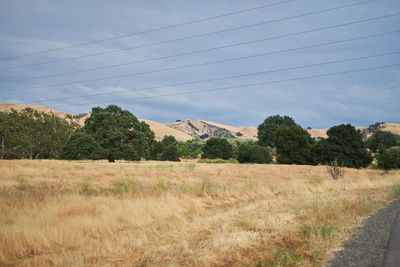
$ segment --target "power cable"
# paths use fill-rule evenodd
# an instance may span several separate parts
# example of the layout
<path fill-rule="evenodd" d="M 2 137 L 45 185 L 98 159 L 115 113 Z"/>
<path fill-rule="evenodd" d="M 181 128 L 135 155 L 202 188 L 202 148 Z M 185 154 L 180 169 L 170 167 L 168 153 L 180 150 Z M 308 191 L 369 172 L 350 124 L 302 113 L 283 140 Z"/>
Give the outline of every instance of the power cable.
<path fill-rule="evenodd" d="M 175 39 L 158 42 L 143 45 L 108 51 L 73 57 L 36 63 L 5 68 L 1 70 L 6 70 L 26 67 L 37 66 L 46 64 L 63 62 L 73 60 L 95 56 L 97 56 L 115 53 L 142 48 L 154 46 L 176 42 L 201 37 L 234 31 L 257 26 L 263 25 L 276 22 L 279 22 L 296 18 L 318 14 L 332 11 L 336 10 L 370 3 L 372 1 L 366 1 L 348 5 L 342 6 L 334 8 L 326 9 L 318 11 L 289 17 L 252 24 L 216 31 L 205 33 L 188 36 Z"/>
<path fill-rule="evenodd" d="M 200 80 L 169 84 L 160 86 L 146 87 L 138 89 L 124 90 L 115 90 L 112 92 L 103 93 L 89 94 L 77 96 L 58 98 L 47 99 L 43 99 L 31 101 L 31 103 L 45 102 L 50 101 L 58 101 L 63 100 L 76 99 L 84 97 L 86 98 L 96 96 L 101 96 L 120 93 L 133 92 L 149 90 L 171 87 L 211 82 L 212 81 L 217 81 L 238 78 L 254 76 L 262 75 L 292 70 L 302 69 L 307 68 L 320 66 L 354 61 L 385 56 L 399 54 L 400 51 L 394 51 L 385 53 L 371 55 L 356 57 L 343 59 L 325 62 L 304 65 L 279 69 L 250 73 L 220 77 L 209 79 Z"/>
<path fill-rule="evenodd" d="M 256 7 L 227 13 L 195 20 L 189 21 L 182 23 L 170 25 L 143 31 L 128 34 L 120 35 L 113 37 L 96 40 L 67 46 L 34 52 L 13 56 L 10 57 L 0 58 L 0 60 L 6 60 L 28 56 L 42 54 L 50 52 L 58 51 L 78 47 L 85 46 L 102 42 L 124 38 L 153 32 L 174 28 L 197 23 L 211 20 L 229 16 L 257 10 L 286 3 L 296 1 L 294 0 L 286 0 L 279 2 L 270 4 Z M 377 1 L 375 0 L 371 0 L 367 2 Z"/>
<path fill-rule="evenodd" d="M 0 84 L 17 82 L 30 80 L 34 80 L 67 75 L 92 71 L 115 68 L 124 66 L 137 64 L 157 61 L 172 58 L 184 56 L 201 53 L 213 51 L 223 49 L 260 42 L 283 38 L 291 36 L 299 35 L 340 27 L 363 23 L 386 18 L 400 15 L 400 12 L 397 13 L 381 16 L 359 20 L 346 23 L 338 24 L 331 26 L 323 27 L 305 31 L 277 36 L 259 39 L 243 42 L 227 45 L 197 50 L 181 53 L 170 55 L 136 61 L 122 63 L 102 66 L 98 67 L 78 70 L 60 73 L 52 74 L 45 75 L 14 80 L 4 81 L 0 82 Z"/>
<path fill-rule="evenodd" d="M 249 87 L 270 84 L 274 84 L 295 81 L 311 79 L 333 76 L 341 75 L 366 71 L 382 69 L 400 66 L 400 64 L 392 64 L 390 65 L 384 65 L 371 67 L 351 70 L 338 72 L 321 74 L 287 79 L 270 81 L 254 83 L 244 84 L 240 85 L 223 87 L 208 89 L 199 90 L 176 93 L 157 95 L 143 97 L 127 98 L 122 99 L 125 100 L 140 100 L 156 98 L 163 97 L 175 96 L 192 94 L 196 93 L 209 92 L 221 90 L 236 89 L 236 88 Z M 58 107 L 64 107 L 68 106 L 69 107 L 73 106 L 88 105 L 88 102 L 83 104 L 58 105 L 52 105 Z M 92 102 L 91 104 L 105 103 L 109 103 L 110 100 L 106 101 Z"/>
<path fill-rule="evenodd" d="M 251 58 L 255 58 L 270 55 L 284 53 L 301 50 L 318 47 L 320 47 L 342 43 L 371 38 L 392 34 L 399 33 L 400 29 L 395 31 L 380 33 L 358 37 L 336 41 L 330 42 L 321 43 L 319 44 L 300 47 L 258 54 L 238 57 L 214 61 L 205 62 L 196 64 L 186 65 L 174 67 L 141 72 L 119 75 L 97 78 L 77 81 L 71 82 L 60 83 L 38 86 L 12 89 L 13 92 L 17 91 L 21 91 L 41 88 L 45 88 L 53 86 L 59 86 L 97 81 L 107 80 L 111 79 L 128 77 L 147 74 L 177 70 L 195 67 L 221 63 L 234 61 Z"/>

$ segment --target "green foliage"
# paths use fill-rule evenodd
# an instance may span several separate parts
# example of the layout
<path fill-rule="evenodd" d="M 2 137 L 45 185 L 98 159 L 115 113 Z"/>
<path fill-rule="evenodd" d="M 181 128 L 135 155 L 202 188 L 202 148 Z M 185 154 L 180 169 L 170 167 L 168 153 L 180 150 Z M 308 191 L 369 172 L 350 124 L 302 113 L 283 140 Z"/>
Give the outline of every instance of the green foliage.
<path fill-rule="evenodd" d="M 62 119 L 52 114 L 41 113 L 30 108 L 26 108 L 20 112 L 13 110 L 10 112 L 0 112 L 0 159 L 19 159 L 28 158 L 32 159 L 45 158 L 59 158 L 62 147 L 74 129 L 74 126 L 69 124 L 65 119 Z"/>
<path fill-rule="evenodd" d="M 400 167 L 400 146 L 395 146 L 383 151 L 379 153 L 377 157 L 378 161 L 378 168 L 385 169 L 385 170 L 392 169 L 399 169 Z"/>
<path fill-rule="evenodd" d="M 293 119 L 287 116 L 282 117 L 279 115 L 274 115 L 265 119 L 263 123 L 258 126 L 258 138 L 260 145 L 273 147 L 276 145 L 275 142 L 275 131 L 279 128 L 277 127 L 285 126 L 289 127 L 294 126 L 298 126 Z"/>
<path fill-rule="evenodd" d="M 171 145 L 167 146 L 161 154 L 161 155 L 160 159 L 164 161 L 180 161 L 179 156 L 179 154 L 177 146 L 173 144 L 169 144 Z"/>
<path fill-rule="evenodd" d="M 150 159 L 150 149 L 153 145 L 154 139 L 154 134 L 150 129 L 149 125 L 144 122 L 140 122 L 133 114 L 126 110 L 123 110 L 119 107 L 115 105 L 110 105 L 104 109 L 99 107 L 92 108 L 91 116 L 85 121 L 84 132 L 92 136 L 100 145 L 105 151 L 105 156 L 110 162 L 114 162 L 116 159 L 135 160 L 139 160 L 142 158 Z"/>
<path fill-rule="evenodd" d="M 351 125 L 350 124 L 342 125 L 332 127 L 327 132 L 328 138 L 318 142 L 315 148 L 315 155 L 318 162 L 322 164 L 328 164 L 336 159 L 339 165 L 342 166 L 355 168 L 366 167 L 372 162 L 372 156 L 367 151 L 363 142 L 361 132 Z"/>
<path fill-rule="evenodd" d="M 163 142 L 161 141 L 154 141 L 153 145 L 150 152 L 150 159 L 154 160 L 158 160 L 161 156 L 161 154 L 164 150 L 165 146 Z"/>
<path fill-rule="evenodd" d="M 211 137 L 213 138 L 208 139 L 206 143 L 203 148 L 203 153 L 202 158 L 214 159 L 219 158 L 223 159 L 227 159 L 231 158 L 233 154 L 233 150 L 232 145 L 225 139 L 221 138 L 217 138 Z"/>
<path fill-rule="evenodd" d="M 255 144 L 247 143 L 241 143 L 239 147 L 238 156 L 237 158 L 240 163 L 269 163 L 272 161 L 272 157 L 270 152 L 268 148 L 266 147 Z"/>
<path fill-rule="evenodd" d="M 79 132 L 76 132 L 72 134 L 63 147 L 61 153 L 61 158 L 71 160 L 92 159 L 94 160 L 104 158 L 105 152 L 103 148 L 95 141 L 93 137 L 87 134 Z"/>
<path fill-rule="evenodd" d="M 179 154 L 182 158 L 197 158 L 202 152 L 202 147 L 204 146 L 205 142 L 206 141 L 199 139 L 201 138 L 196 137 L 196 138 L 182 142 L 178 142 L 178 146 Z"/>
<path fill-rule="evenodd" d="M 164 136 L 163 141 L 162 139 L 162 143 L 163 143 L 165 147 L 167 147 L 171 145 L 176 145 L 177 143 L 177 141 L 174 136 L 170 135 L 168 136 Z"/>
<path fill-rule="evenodd" d="M 289 164 L 313 164 L 312 155 L 313 140 L 307 131 L 298 126 L 281 126 L 276 129 L 275 134 L 275 143 L 278 155 L 277 160 L 278 163 Z"/>
<path fill-rule="evenodd" d="M 384 131 L 378 131 L 367 139 L 366 144 L 366 145 L 371 151 L 375 153 L 379 151 L 385 150 L 398 144 L 399 144 L 399 138 L 396 137 L 393 133 Z"/>

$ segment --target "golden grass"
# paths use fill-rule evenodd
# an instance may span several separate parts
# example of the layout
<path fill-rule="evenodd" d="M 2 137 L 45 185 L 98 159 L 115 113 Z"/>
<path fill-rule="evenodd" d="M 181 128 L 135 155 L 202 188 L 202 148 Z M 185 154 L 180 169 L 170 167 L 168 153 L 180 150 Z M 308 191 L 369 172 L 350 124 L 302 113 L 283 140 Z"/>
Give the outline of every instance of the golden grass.
<path fill-rule="evenodd" d="M 314 266 L 323 265 L 334 249 L 338 248 L 352 227 L 361 223 L 364 218 L 395 197 L 393 186 L 400 184 L 400 171 L 385 172 L 374 170 L 362 170 L 346 169 L 344 179 L 332 180 L 324 167 L 281 165 L 258 165 L 152 162 L 120 162 L 112 164 L 102 161 L 41 161 L 17 160 L 0 162 L 0 265 L 32 265 L 36 266 L 57 265 L 79 266 L 84 265 L 146 265 L 157 266 L 174 265 L 213 266 L 217 265 Z"/>

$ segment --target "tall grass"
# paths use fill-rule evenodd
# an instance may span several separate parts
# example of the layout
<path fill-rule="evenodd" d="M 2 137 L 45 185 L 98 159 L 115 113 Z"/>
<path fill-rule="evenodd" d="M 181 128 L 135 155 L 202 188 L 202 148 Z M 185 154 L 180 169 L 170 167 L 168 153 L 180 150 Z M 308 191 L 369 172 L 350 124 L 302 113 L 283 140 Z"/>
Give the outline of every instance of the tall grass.
<path fill-rule="evenodd" d="M 23 161 L 0 161 L 0 265 L 33 265 L 37 266 L 58 265 L 108 265 L 129 266 L 133 265 L 154 266 L 174 265 L 207 266 L 213 265 L 286 266 L 322 266 L 346 237 L 350 229 L 387 202 L 400 197 L 400 171 L 383 172 L 376 170 L 364 170 L 346 169 L 346 179 L 332 180 L 323 166 L 255 165 L 189 163 L 177 164 L 153 162 L 119 162 L 112 164 L 102 161 Z"/>

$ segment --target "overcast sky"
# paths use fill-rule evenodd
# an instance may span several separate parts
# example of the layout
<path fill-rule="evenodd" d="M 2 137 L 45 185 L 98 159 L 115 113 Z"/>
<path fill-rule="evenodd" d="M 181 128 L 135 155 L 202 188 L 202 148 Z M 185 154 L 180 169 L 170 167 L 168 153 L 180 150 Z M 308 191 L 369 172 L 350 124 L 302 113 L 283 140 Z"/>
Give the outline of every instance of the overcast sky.
<path fill-rule="evenodd" d="M 276 114 L 289 115 L 304 127 L 324 128 L 343 123 L 364 126 L 380 121 L 400 123 L 400 65 L 400 28 L 400 0 L 369 1 L 365 0 L 255 0 L 245 1 L 217 0 L 189 1 L 185 0 L 133 1 L 9 0 L 1 0 L 0 8 L 0 102 L 43 105 L 69 113 L 89 113 L 92 107 L 116 104 L 130 111 L 138 117 L 164 123 L 191 118 L 202 119 L 237 126 L 257 126 L 268 116 Z"/>

